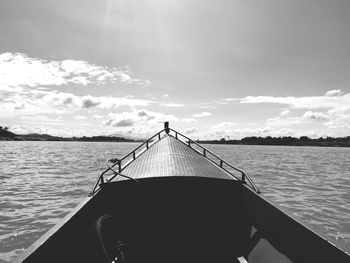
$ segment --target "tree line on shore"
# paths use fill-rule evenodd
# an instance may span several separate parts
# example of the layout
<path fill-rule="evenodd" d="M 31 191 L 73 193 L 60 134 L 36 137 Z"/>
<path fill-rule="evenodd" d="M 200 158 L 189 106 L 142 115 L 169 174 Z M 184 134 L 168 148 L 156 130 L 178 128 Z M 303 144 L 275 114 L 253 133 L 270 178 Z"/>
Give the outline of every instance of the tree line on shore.
<path fill-rule="evenodd" d="M 321 137 L 314 139 L 310 138 L 306 136 L 302 136 L 298 138 L 289 136 L 281 137 L 273 137 L 269 136 L 265 137 L 260 137 L 252 136 L 250 137 L 246 137 L 239 140 L 227 140 L 223 138 L 219 140 L 199 141 L 200 143 L 217 144 L 230 144 L 253 145 L 277 145 L 300 146 L 326 146 L 331 147 L 329 146 L 342 147 L 350 147 L 350 136 L 344 137 L 327 137 L 325 138 Z"/>
<path fill-rule="evenodd" d="M 6 127 L 4 127 L 0 126 L 0 137 L 12 137 L 16 136 L 15 134 L 7 130 L 9 129 Z"/>
<path fill-rule="evenodd" d="M 227 140 L 223 138 L 219 140 L 200 140 L 196 141 L 200 143 L 215 144 L 229 144 L 252 145 L 278 145 L 301 146 L 325 146 L 329 147 L 333 146 L 338 147 L 350 147 L 350 136 L 344 137 L 330 137 L 313 139 L 306 136 L 302 136 L 298 138 L 289 136 L 281 137 L 273 137 L 269 136 L 265 137 L 258 137 L 253 136 L 249 137 L 246 137 L 239 140 Z M 41 141 L 94 141 L 117 142 L 129 142 L 140 141 L 136 140 L 126 139 L 121 137 L 109 136 L 95 136 L 89 137 L 85 136 L 81 137 L 72 137 L 66 138 L 57 136 L 53 136 L 46 134 L 34 134 L 18 135 L 14 133 L 9 131 L 7 127 L 0 126 L 0 140 L 18 140 Z"/>
<path fill-rule="evenodd" d="M 136 140 L 126 139 L 121 137 L 111 136 L 93 136 L 89 137 L 85 136 L 79 137 L 64 137 L 54 136 L 46 134 L 34 134 L 36 133 L 31 134 L 19 135 L 9 131 L 7 127 L 1 127 L 0 125 L 0 140 L 6 140 L 27 141 L 94 141 L 115 142 L 133 142 Z"/>

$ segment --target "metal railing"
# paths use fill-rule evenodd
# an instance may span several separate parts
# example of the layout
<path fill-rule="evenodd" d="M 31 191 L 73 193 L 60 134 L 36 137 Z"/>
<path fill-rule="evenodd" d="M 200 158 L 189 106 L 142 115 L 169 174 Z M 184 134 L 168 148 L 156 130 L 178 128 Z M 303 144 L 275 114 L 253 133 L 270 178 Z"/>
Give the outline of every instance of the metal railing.
<path fill-rule="evenodd" d="M 112 181 L 115 177 L 119 175 L 126 178 L 133 179 L 121 174 L 122 171 L 129 165 L 140 155 L 151 147 L 155 143 L 160 140 L 164 136 L 166 135 L 168 131 L 167 129 L 163 129 L 145 141 L 132 151 L 121 159 L 109 159 L 106 161 L 108 167 L 101 173 L 89 195 L 90 196 L 94 195 L 100 188 L 100 185 Z M 104 177 L 108 176 L 108 172 L 113 172 L 107 179 Z"/>
<path fill-rule="evenodd" d="M 134 180 L 134 179 L 124 175 L 120 173 L 129 165 L 139 156 L 146 151 L 155 143 L 160 140 L 167 135 L 171 136 L 175 138 L 206 158 L 214 164 L 221 168 L 223 170 L 229 175 L 237 180 L 241 181 L 245 184 L 252 188 L 259 195 L 260 191 L 249 176 L 242 170 L 238 168 L 233 166 L 210 151 L 191 139 L 184 135 L 168 127 L 168 123 L 165 123 L 165 128 L 151 137 L 145 141 L 132 151 L 121 159 L 116 158 L 107 160 L 107 168 L 101 173 L 89 195 L 92 196 L 101 189 L 101 185 L 112 181 L 115 177 L 119 175 L 119 176 Z M 232 172 L 237 172 L 241 174 L 241 178 L 239 178 Z M 111 175 L 106 179 L 106 177 L 110 171 Z"/>
<path fill-rule="evenodd" d="M 247 174 L 242 170 L 234 166 L 233 166 L 212 152 L 188 137 L 170 128 L 168 129 L 170 130 L 169 135 L 172 136 L 182 142 L 203 156 L 222 169 L 231 176 L 236 179 L 248 184 L 256 193 L 261 193 L 260 191 L 248 174 Z M 232 170 L 237 172 L 241 174 L 241 179 L 232 173 Z M 173 134 L 170 133 L 172 132 Z"/>

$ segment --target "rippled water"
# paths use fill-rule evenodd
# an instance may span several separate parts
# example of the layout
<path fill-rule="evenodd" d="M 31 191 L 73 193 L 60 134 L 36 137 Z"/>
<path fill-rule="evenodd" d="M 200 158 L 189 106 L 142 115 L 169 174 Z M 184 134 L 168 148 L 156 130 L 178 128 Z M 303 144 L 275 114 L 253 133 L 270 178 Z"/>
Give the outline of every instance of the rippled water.
<path fill-rule="evenodd" d="M 105 168 L 105 159 L 113 157 L 121 157 L 138 145 L 133 143 L 66 142 L 0 142 L 0 258 L 7 260 L 13 259 L 55 224 L 85 198 L 93 185 L 99 172 Z M 287 209 L 291 214 L 312 226 L 317 231 L 336 239 L 350 250 L 350 148 L 293 147 L 273 146 L 210 145 L 209 145 L 205 146 L 227 161 L 243 169 L 251 175 L 264 194 L 280 206 Z"/>

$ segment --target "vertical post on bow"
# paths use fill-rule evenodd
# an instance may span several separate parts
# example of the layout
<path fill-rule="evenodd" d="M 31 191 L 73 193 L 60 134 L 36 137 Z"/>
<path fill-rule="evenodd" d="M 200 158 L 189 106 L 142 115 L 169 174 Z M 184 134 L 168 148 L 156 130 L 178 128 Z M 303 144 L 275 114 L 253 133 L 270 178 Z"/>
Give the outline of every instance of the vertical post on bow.
<path fill-rule="evenodd" d="M 170 130 L 169 129 L 169 122 L 167 121 L 168 122 L 164 122 L 164 128 L 166 133 L 169 134 Z"/>

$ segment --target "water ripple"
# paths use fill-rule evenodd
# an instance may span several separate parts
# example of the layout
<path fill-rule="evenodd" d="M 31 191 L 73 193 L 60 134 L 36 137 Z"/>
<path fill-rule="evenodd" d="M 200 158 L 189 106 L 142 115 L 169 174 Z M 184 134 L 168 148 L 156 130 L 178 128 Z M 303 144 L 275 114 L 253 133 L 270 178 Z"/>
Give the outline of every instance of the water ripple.
<path fill-rule="evenodd" d="M 349 159 L 350 153 L 350 148 L 295 147 L 285 146 L 254 146 L 232 145 L 205 145 L 210 149 L 228 162 L 241 168 L 251 175 L 265 196 L 287 210 L 291 214 L 305 222 L 324 235 L 335 239 L 350 251 L 350 163 Z"/>

